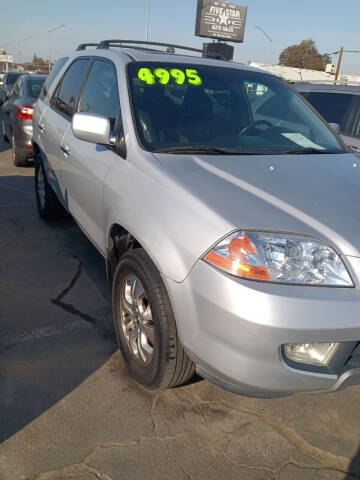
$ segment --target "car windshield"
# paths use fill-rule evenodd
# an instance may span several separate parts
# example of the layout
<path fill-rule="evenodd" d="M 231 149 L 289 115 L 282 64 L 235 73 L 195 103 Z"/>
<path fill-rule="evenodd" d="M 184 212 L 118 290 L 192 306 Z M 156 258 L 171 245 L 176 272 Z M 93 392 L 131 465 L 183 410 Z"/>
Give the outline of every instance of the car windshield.
<path fill-rule="evenodd" d="M 43 78 L 30 79 L 29 82 L 29 92 L 32 98 L 38 98 L 41 91 L 43 85 L 46 79 L 45 75 Z"/>
<path fill-rule="evenodd" d="M 202 65 L 134 62 L 128 65 L 129 82 L 135 122 L 140 142 L 144 148 L 150 151 L 191 152 L 192 147 L 201 147 L 203 153 L 213 154 L 222 150 L 228 153 L 277 154 L 293 152 L 316 153 L 346 152 L 327 126 L 306 103 L 279 79 L 272 75 L 233 68 Z"/>

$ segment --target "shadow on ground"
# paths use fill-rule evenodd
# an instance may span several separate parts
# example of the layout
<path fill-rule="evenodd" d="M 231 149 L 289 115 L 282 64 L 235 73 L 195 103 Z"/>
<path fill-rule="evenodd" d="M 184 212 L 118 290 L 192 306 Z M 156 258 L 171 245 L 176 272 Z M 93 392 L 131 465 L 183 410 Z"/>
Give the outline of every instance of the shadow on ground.
<path fill-rule="evenodd" d="M 0 443 L 8 438 L 38 417 L 58 401 L 66 396 L 107 361 L 116 349 L 112 323 L 110 295 L 107 287 L 103 259 L 71 219 L 45 223 L 39 217 L 36 210 L 32 176 L 15 176 L 0 177 L 0 403 Z"/>
<path fill-rule="evenodd" d="M 355 479 L 356 478 L 360 478 L 360 447 L 357 453 L 352 460 L 351 464 L 349 468 L 349 473 L 345 478 L 344 480 L 354 480 L 354 475 L 356 475 Z"/>
<path fill-rule="evenodd" d="M 0 153 L 5 151 L 10 150 L 11 146 L 9 142 L 0 142 Z"/>

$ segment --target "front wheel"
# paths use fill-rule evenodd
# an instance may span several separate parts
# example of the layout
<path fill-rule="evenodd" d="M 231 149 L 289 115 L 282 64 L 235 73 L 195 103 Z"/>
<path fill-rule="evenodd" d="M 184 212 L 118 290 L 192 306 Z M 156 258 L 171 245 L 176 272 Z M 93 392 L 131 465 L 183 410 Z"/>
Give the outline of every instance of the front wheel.
<path fill-rule="evenodd" d="M 7 136 L 6 133 L 4 120 L 2 120 L 2 135 L 5 142 L 8 142 L 9 141 Z"/>
<path fill-rule="evenodd" d="M 113 299 L 114 321 L 118 343 L 127 368 L 132 376 L 139 382 L 149 388 L 170 388 L 184 383 L 192 377 L 195 371 L 195 366 L 185 352 L 178 337 L 174 316 L 167 292 L 159 272 L 154 264 L 143 249 L 136 249 L 128 252 L 121 258 L 114 275 L 113 286 Z"/>

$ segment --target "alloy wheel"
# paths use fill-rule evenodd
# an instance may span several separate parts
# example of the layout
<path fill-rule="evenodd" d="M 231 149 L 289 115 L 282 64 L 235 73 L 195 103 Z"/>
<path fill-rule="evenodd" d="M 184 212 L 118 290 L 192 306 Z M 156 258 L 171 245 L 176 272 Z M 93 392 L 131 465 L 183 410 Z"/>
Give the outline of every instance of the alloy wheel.
<path fill-rule="evenodd" d="M 123 282 L 121 288 L 120 310 L 122 330 L 129 350 L 139 366 L 147 366 L 151 363 L 154 356 L 155 340 L 155 330 L 150 306 L 146 292 L 139 278 L 136 275 L 132 274 L 126 277 Z"/>

